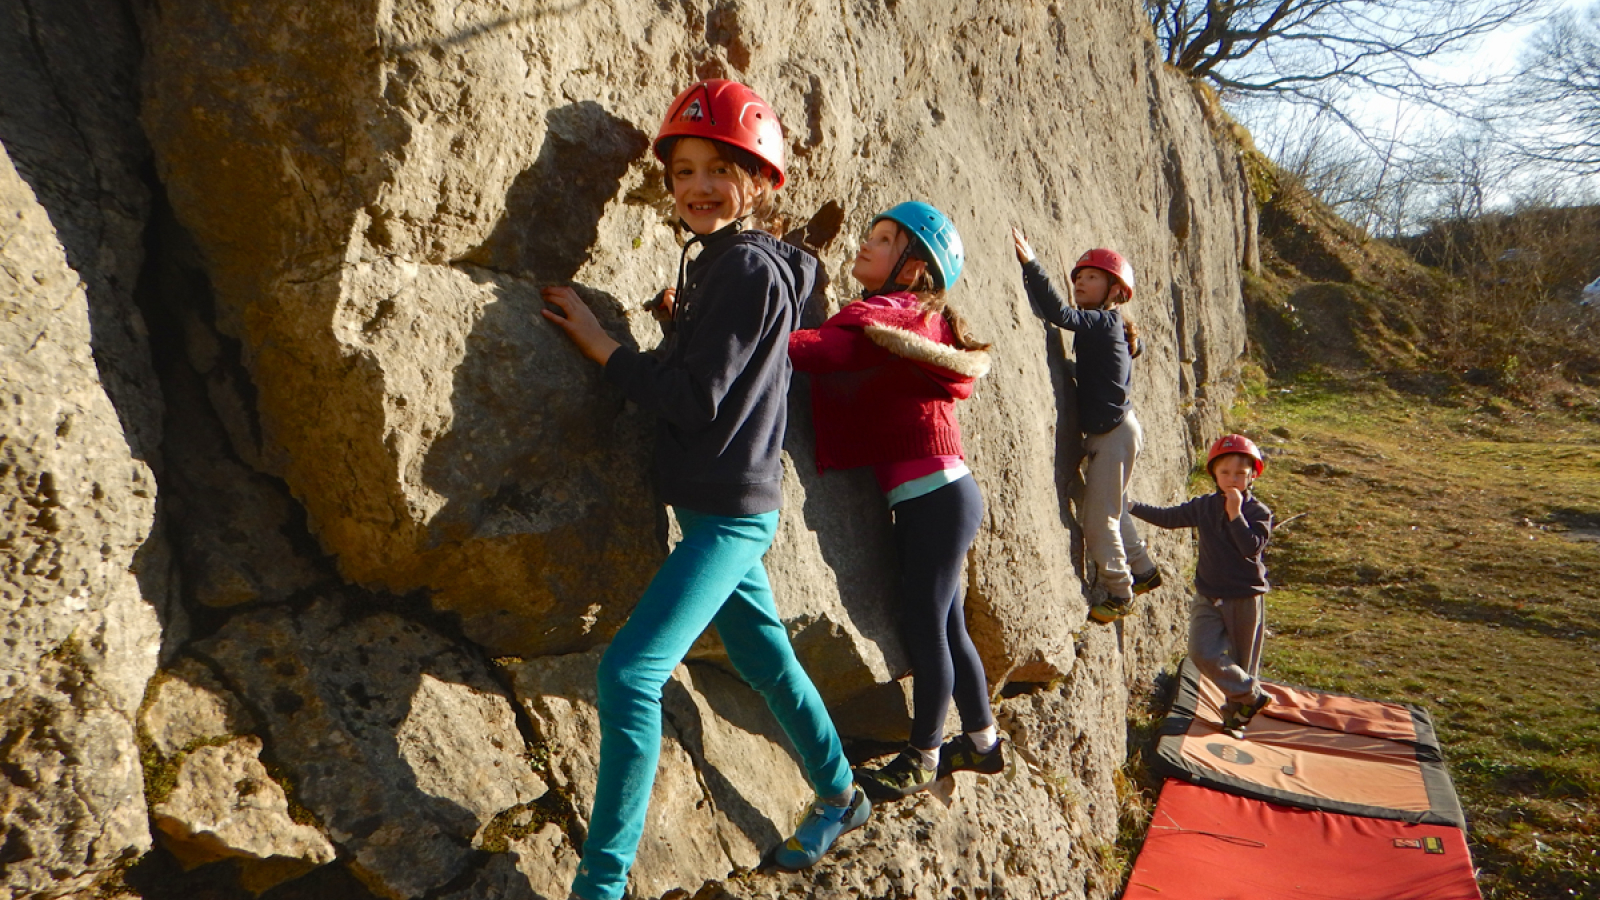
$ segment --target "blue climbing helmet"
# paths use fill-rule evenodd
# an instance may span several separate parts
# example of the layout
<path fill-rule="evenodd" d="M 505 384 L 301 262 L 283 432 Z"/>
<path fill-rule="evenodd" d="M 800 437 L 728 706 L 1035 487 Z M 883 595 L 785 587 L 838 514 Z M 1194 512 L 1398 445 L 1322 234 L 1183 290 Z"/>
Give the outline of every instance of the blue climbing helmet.
<path fill-rule="evenodd" d="M 887 219 L 896 223 L 906 230 L 918 252 L 917 257 L 925 261 L 936 289 L 947 290 L 958 280 L 964 264 L 964 250 L 960 236 L 950 219 L 937 208 L 921 201 L 908 201 L 896 205 L 874 217 L 871 224 Z M 895 267 L 886 284 L 894 284 L 905 261 L 904 257 Z"/>

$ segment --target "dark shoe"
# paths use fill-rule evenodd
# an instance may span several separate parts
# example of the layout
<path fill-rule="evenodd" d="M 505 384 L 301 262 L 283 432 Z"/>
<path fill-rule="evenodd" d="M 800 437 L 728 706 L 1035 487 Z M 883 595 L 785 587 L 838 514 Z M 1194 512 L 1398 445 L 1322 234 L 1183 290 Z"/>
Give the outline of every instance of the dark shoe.
<path fill-rule="evenodd" d="M 863 790 L 856 790 L 848 807 L 836 807 L 819 800 L 814 803 L 791 837 L 773 851 L 772 860 L 777 867 L 792 872 L 808 868 L 816 864 L 829 850 L 840 836 L 862 826 L 870 816 L 871 804 Z"/>
<path fill-rule="evenodd" d="M 1264 692 L 1260 692 L 1249 702 L 1241 705 L 1225 704 L 1222 730 L 1236 740 L 1242 740 L 1248 723 L 1259 713 L 1271 704 L 1271 696 Z"/>
<path fill-rule="evenodd" d="M 1158 567 L 1142 575 L 1134 575 L 1132 583 L 1132 591 L 1135 596 L 1154 590 L 1162 585 L 1162 574 Z"/>
<path fill-rule="evenodd" d="M 979 753 L 969 735 L 961 734 L 944 743 L 941 750 L 937 777 L 942 778 L 958 771 L 971 771 L 983 774 L 998 774 L 1005 769 L 1004 737 L 1000 737 L 988 753 Z"/>
<path fill-rule="evenodd" d="M 1133 598 L 1126 598 L 1109 596 L 1104 600 L 1096 604 L 1090 608 L 1090 617 L 1100 624 L 1109 624 L 1127 615 L 1132 610 Z"/>
<path fill-rule="evenodd" d="M 863 768 L 854 769 L 856 781 L 874 800 L 891 800 L 900 799 L 928 788 L 937 777 L 937 771 L 923 767 L 920 754 L 916 749 L 908 747 L 885 766 L 876 770 Z"/>

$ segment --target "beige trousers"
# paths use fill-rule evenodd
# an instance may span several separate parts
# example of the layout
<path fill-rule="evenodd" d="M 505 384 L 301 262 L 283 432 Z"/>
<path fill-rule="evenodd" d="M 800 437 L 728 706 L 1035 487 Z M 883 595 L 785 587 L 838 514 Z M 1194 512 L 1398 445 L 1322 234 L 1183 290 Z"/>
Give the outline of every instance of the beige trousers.
<path fill-rule="evenodd" d="M 1084 439 L 1085 456 L 1082 465 L 1084 488 L 1080 517 L 1086 552 L 1098 568 L 1098 583 L 1113 597 L 1132 597 L 1132 577 L 1134 572 L 1144 574 L 1154 568 L 1129 512 L 1128 489 L 1134 464 L 1142 448 L 1142 429 L 1131 409 L 1123 422 L 1106 434 L 1086 435 Z"/>

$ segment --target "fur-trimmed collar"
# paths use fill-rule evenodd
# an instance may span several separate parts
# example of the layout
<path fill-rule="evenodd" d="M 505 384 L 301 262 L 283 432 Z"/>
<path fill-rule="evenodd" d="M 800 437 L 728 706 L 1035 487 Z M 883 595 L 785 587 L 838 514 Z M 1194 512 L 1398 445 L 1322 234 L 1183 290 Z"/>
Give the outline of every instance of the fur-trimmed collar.
<path fill-rule="evenodd" d="M 905 359 L 945 370 L 972 379 L 981 378 L 990 370 L 990 358 L 988 352 L 980 350 L 967 350 L 938 342 L 909 330 L 882 325 L 870 324 L 863 329 L 873 343 Z"/>

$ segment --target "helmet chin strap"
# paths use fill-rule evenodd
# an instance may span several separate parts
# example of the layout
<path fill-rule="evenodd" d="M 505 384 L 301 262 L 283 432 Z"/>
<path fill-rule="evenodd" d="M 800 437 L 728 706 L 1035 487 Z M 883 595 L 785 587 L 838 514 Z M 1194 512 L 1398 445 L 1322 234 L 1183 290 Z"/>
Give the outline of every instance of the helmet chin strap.
<path fill-rule="evenodd" d="M 872 289 L 864 287 L 861 292 L 861 299 L 904 290 L 906 286 L 898 284 L 898 278 L 904 266 L 911 258 L 911 247 L 910 242 L 900 255 L 884 282 L 878 288 Z"/>
<path fill-rule="evenodd" d="M 686 277 L 687 255 L 691 246 L 698 244 L 704 245 L 721 238 L 745 230 L 744 217 L 739 217 L 717 231 L 702 235 L 694 231 L 680 216 L 679 223 L 694 236 L 686 241 L 680 254 L 680 261 L 676 283 L 676 296 L 682 297 Z"/>

